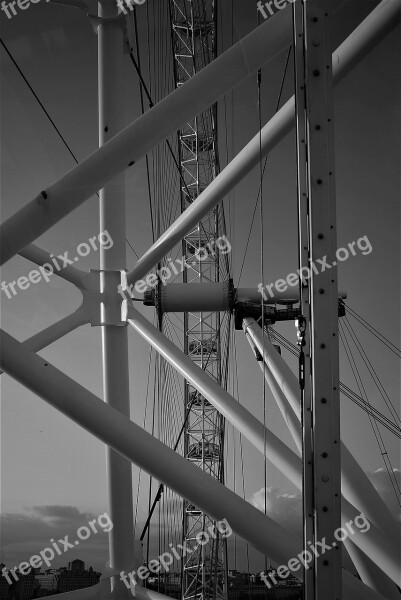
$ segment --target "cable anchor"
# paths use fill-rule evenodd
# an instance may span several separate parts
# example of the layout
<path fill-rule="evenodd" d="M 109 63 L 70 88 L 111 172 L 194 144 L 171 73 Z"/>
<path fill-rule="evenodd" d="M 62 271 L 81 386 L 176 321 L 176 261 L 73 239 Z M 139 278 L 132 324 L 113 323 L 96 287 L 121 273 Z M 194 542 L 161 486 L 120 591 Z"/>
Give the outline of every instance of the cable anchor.
<path fill-rule="evenodd" d="M 305 354 L 303 349 L 306 344 L 305 335 L 306 337 L 306 319 L 301 316 L 295 321 L 295 325 L 297 328 L 297 344 L 300 348 L 299 361 L 299 381 L 300 389 L 304 391 L 305 383 Z"/>

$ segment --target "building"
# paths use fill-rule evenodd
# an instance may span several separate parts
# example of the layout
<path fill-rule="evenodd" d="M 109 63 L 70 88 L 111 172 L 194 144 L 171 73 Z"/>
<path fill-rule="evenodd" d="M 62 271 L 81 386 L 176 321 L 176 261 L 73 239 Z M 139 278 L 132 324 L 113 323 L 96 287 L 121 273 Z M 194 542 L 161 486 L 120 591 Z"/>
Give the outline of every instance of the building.
<path fill-rule="evenodd" d="M 58 571 L 55 569 L 47 569 L 44 574 L 40 572 L 36 574 L 35 578 L 40 587 L 41 592 L 55 592 L 57 589 L 57 575 Z"/>
<path fill-rule="evenodd" d="M 63 568 L 57 571 L 56 577 L 57 585 L 57 592 L 61 593 L 93 586 L 99 582 L 101 574 L 97 572 L 93 571 L 92 567 L 89 567 L 89 570 L 85 570 L 85 563 L 78 559 L 76 559 L 68 564 L 68 569 Z"/>
<path fill-rule="evenodd" d="M 9 593 L 10 586 L 5 577 L 1 575 L 0 580 L 0 600 L 7 600 L 10 598 Z M 5 566 L 3 563 L 0 563 L 0 573 Z"/>
<path fill-rule="evenodd" d="M 146 582 L 146 587 L 150 589 L 158 592 L 169 597 L 178 599 L 181 598 L 181 590 L 182 582 L 181 573 L 166 572 L 160 574 L 154 578 L 148 578 Z"/>
<path fill-rule="evenodd" d="M 33 598 L 35 589 L 37 585 L 35 578 L 35 574 L 32 569 L 27 575 L 22 575 L 17 569 L 16 574 L 18 579 L 10 588 L 9 592 L 9 596 L 10 600 L 30 600 Z"/>
<path fill-rule="evenodd" d="M 261 578 L 264 572 L 256 574 L 250 573 L 242 573 L 235 570 L 229 571 L 228 590 L 228 600 L 302 600 L 303 594 L 302 583 L 290 574 L 288 578 L 277 581 L 277 585 L 272 584 L 271 588 L 268 588 Z M 267 573 L 274 571 L 270 568 Z"/>

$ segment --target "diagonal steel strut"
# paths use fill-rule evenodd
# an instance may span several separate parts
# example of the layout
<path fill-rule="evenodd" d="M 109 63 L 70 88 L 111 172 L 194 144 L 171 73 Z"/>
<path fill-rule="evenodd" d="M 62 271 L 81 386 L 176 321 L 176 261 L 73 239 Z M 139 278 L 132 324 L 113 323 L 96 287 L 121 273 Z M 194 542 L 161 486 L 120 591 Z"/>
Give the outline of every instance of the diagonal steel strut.
<path fill-rule="evenodd" d="M 220 201 L 259 163 L 261 157 L 265 156 L 279 144 L 295 125 L 295 99 L 293 96 L 263 128 L 236 156 L 190 206 L 166 231 L 139 260 L 127 276 L 128 282 L 133 283 L 147 274 L 175 245 L 183 237 Z M 333 54 L 332 60 L 334 84 L 338 84 L 397 23 L 401 4 L 401 0 L 383 0 L 341 45 Z"/>
<path fill-rule="evenodd" d="M 29 350 L 7 333 L 0 329 L 0 342 L 2 349 L 0 365 L 6 373 L 108 445 L 202 509 L 217 520 L 227 519 L 233 531 L 278 564 L 286 564 L 291 557 L 296 557 L 302 546 L 301 540 L 277 524 L 270 518 L 228 489 L 219 482 L 197 468 L 117 411 L 43 359 Z M 343 575 L 343 588 L 344 600 L 385 600 L 383 596 L 374 592 L 344 570 Z M 298 570 L 294 576 L 300 577 Z"/>
<path fill-rule="evenodd" d="M 288 45 L 291 41 L 290 12 L 285 9 L 275 15 L 204 69 L 183 86 L 173 92 L 162 101 L 55 183 L 7 220 L 0 228 L 1 239 L 0 246 L 1 255 L 0 264 L 4 264 L 23 248 L 84 202 L 110 179 L 125 170 L 157 144 L 179 128 L 191 115 L 200 112 L 233 87 L 239 83 Z M 364 56 L 396 25 L 401 5 L 401 0 L 383 0 L 333 54 L 333 74 L 335 84 L 342 80 Z M 199 214 L 179 232 L 178 240 L 197 222 L 241 179 L 259 162 L 260 138 L 258 133 L 237 157 L 221 173 L 208 188 L 216 194 Z M 262 130 L 262 152 L 265 156 L 284 138 L 294 125 L 295 101 L 292 97 Z M 147 252 L 129 276 L 130 283 L 144 276 L 177 241 L 172 237 L 189 208 L 168 231 L 171 239 L 166 242 L 166 234 Z M 229 174 L 233 181 L 232 185 L 221 185 L 221 176 Z M 192 205 L 191 209 L 204 199 L 205 190 Z M 218 183 L 221 188 L 215 190 Z"/>
<path fill-rule="evenodd" d="M 291 11 L 289 6 L 253 31 L 201 71 L 184 85 L 171 93 L 150 110 L 116 135 L 55 183 L 48 187 L 4 223 L 1 228 L 1 264 L 5 263 L 23 248 L 80 205 L 104 186 L 109 181 L 126 170 L 158 144 L 174 133 L 194 115 L 202 112 L 223 95 L 246 79 L 260 67 L 272 60 L 291 44 Z"/>

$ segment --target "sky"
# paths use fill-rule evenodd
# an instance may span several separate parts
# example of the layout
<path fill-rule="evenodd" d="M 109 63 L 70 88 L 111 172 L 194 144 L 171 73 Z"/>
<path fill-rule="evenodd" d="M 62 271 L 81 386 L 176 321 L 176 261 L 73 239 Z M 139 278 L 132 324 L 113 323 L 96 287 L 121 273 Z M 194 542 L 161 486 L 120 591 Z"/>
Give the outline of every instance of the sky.
<path fill-rule="evenodd" d="M 400 343 L 400 174 L 400 33 L 398 25 L 334 91 L 338 248 L 367 235 L 373 249 L 366 257 L 359 253 L 339 266 L 339 287 L 347 291 L 349 305 L 399 347 Z M 62 536 L 107 510 L 107 496 L 104 445 L 5 375 L 1 376 L 2 422 L 2 462 L 1 477 L 2 533 L 1 560 L 11 565 L 27 558 L 57 533 Z M 41 2 L 9 19 L 0 13 L 1 36 L 80 161 L 97 148 L 97 41 L 93 28 L 82 11 Z M 35 194 L 75 165 L 12 63 L 1 48 L 2 89 L 1 94 L 1 207 L 3 220 L 25 205 Z M 292 132 L 270 155 L 264 186 L 264 282 L 272 282 L 297 269 L 297 234 L 295 136 Z M 2 327 L 22 341 L 73 311 L 79 304 L 80 295 L 69 283 L 53 277 L 49 283 L 41 281 L 10 299 L 1 291 Z M 245 249 L 259 183 L 257 168 L 237 186 L 225 203 L 235 286 L 254 287 L 262 280 L 260 260 L 260 220 L 257 216 L 246 254 Z M 102 398 L 100 330 L 87 326 L 73 332 L 40 354 L 95 394 Z M 226 97 L 226 104 L 219 107 L 222 164 L 236 154 L 258 130 L 257 90 L 254 76 Z M 397 515 L 397 509 L 367 415 L 345 398 L 341 400 L 341 436 Z M 92 198 L 35 241 L 51 253 L 73 252 L 79 244 L 99 233 L 98 199 Z M 127 238 L 140 256 L 152 242 L 145 164 L 141 159 L 126 177 L 127 200 Z M 264 495 L 263 459 L 245 439 L 243 443 L 243 466 L 240 462 L 238 441 L 229 425 L 227 439 L 232 446 L 227 459 L 227 485 L 242 494 L 242 471 L 246 498 L 261 508 Z M 263 384 L 260 371 L 241 332 L 236 332 L 238 397 L 253 414 L 263 419 Z M 147 344 L 130 332 L 131 419 L 143 425 L 149 352 Z M 299 527 L 299 496 L 269 461 L 267 475 L 269 513 L 284 524 L 291 519 Z M 399 360 L 374 338 L 355 328 L 391 400 L 399 406 Z M 229 1 L 222 3 L 221 23 L 222 47 L 240 39 L 257 25 L 256 3 L 249 0 L 234 0 L 234 12 Z M 335 48 L 378 3 L 368 0 L 351 0 L 349 6 L 334 17 L 331 45 Z M 286 57 L 284 53 L 262 70 L 262 121 L 267 122 L 274 112 Z M 138 81 L 128 57 L 124 55 L 125 83 L 125 119 L 127 124 L 140 115 Z M 72 553 L 100 570 L 107 559 L 105 534 L 101 532 Z M 267 423 L 289 446 L 294 447 L 272 398 L 268 395 Z M 10 282 L 32 270 L 29 261 L 16 256 L 3 267 L 1 281 Z M 142 475 L 137 517 L 138 529 L 147 517 L 148 477 Z M 399 449 L 395 437 L 383 429 L 382 435 L 394 467 L 400 469 Z M 142 58 L 146 61 L 146 19 L 149 11 L 138 7 Z M 372 404 L 389 417 L 374 385 L 365 372 L 366 388 Z M 343 352 L 341 356 L 341 381 L 357 389 Z M 94 251 L 76 264 L 81 269 L 98 268 L 99 252 Z M 295 344 L 295 329 L 292 323 L 278 326 L 278 330 Z M 284 84 L 282 102 L 292 95 L 292 64 Z M 127 247 L 127 266 L 132 267 L 137 259 Z M 260 557 L 251 552 L 251 566 L 260 566 Z M 246 569 L 243 545 L 237 563 Z M 134 494 L 140 472 L 133 466 Z M 143 313 L 152 321 L 154 309 L 142 308 Z M 296 373 L 295 360 L 283 353 Z M 157 0 L 148 0 L 151 15 Z M 152 524 L 152 535 L 156 539 L 157 525 Z M 224 125 L 229 125 L 226 144 Z"/>

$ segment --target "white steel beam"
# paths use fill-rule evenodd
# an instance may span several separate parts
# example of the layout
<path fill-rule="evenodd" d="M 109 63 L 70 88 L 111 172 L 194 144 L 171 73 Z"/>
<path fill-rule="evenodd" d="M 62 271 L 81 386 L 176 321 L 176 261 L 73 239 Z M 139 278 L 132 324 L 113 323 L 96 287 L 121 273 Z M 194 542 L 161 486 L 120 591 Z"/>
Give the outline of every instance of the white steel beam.
<path fill-rule="evenodd" d="M 386 504 L 344 442 L 341 442 L 341 449 L 342 471 L 341 477 L 343 494 L 347 499 L 351 503 L 364 513 L 375 526 L 385 535 L 391 540 L 399 545 L 399 528 L 396 520 L 390 511 Z"/>
<path fill-rule="evenodd" d="M 81 307 L 73 313 L 69 315 L 26 340 L 23 343 L 26 348 L 35 352 L 39 352 L 40 351 L 79 327 L 86 324 L 88 322 L 85 310 Z"/>
<path fill-rule="evenodd" d="M 303 471 L 303 495 L 302 499 L 303 521 L 303 532 L 304 548 L 307 540 L 313 539 L 315 534 L 314 509 L 314 489 L 309 483 L 313 477 L 313 443 L 312 436 L 304 433 L 312 431 L 313 417 L 311 407 L 311 391 L 310 362 L 305 363 L 305 354 L 303 346 L 310 348 L 310 330 L 304 326 L 310 315 L 310 306 L 309 289 L 300 284 L 299 291 L 299 301 L 300 317 L 297 324 L 300 348 L 299 363 L 299 371 L 300 383 L 298 381 L 300 406 L 303 410 L 301 419 L 300 411 L 296 413 L 301 425 Z M 308 200 L 307 185 L 308 171 L 306 167 L 307 161 L 306 128 L 305 58 L 304 53 L 304 37 L 301 30 L 304 26 L 303 4 L 299 2 L 293 6 L 294 20 L 294 56 L 296 93 L 295 98 L 297 158 L 297 188 L 298 210 L 298 265 L 308 264 L 309 250 L 309 244 L 305 243 L 308 233 L 308 212 L 304 208 Z M 305 600 L 313 600 L 316 593 L 316 584 L 315 569 L 305 572 L 304 589 Z M 298 323 L 302 323 L 301 329 Z M 307 400 L 308 406 L 304 405 Z"/>
<path fill-rule="evenodd" d="M 353 543 L 352 539 L 344 539 L 344 545 L 363 582 L 368 586 L 389 600 L 400 600 L 400 592 L 394 582 L 384 574 L 382 570 L 361 550 Z"/>
<path fill-rule="evenodd" d="M 70 282 L 80 289 L 84 287 L 87 274 L 84 272 L 71 265 L 67 265 L 63 268 L 64 261 L 56 256 L 54 257 L 61 268 L 58 270 L 52 262 L 52 255 L 46 251 L 33 244 L 30 244 L 18 252 L 20 256 L 40 266 L 49 265 L 53 270 L 54 274 L 65 280 Z"/>
<path fill-rule="evenodd" d="M 260 351 L 260 347 L 255 344 L 250 334 L 249 335 L 249 328 L 246 332 L 246 337 L 252 349 L 254 346 L 262 358 L 258 363 L 280 411 L 295 443 L 298 450 L 299 455 L 302 455 L 302 443 L 300 423 L 299 419 L 290 405 L 285 394 L 283 393 L 282 389 L 273 376 L 270 369 L 267 365 L 267 354 L 265 349 L 264 353 Z M 267 342 L 271 341 L 266 336 L 265 343 L 261 347 L 266 349 Z M 244 319 L 244 328 L 246 327 L 245 323 L 246 319 Z M 276 353 L 278 352 L 274 349 Z"/>
<path fill-rule="evenodd" d="M 179 128 L 191 115 L 202 111 L 225 93 L 274 57 L 285 46 L 289 44 L 290 26 L 287 9 L 280 11 L 185 84 L 137 120 L 102 148 L 98 150 L 7 220 L 0 228 L 1 265 L 94 194 L 110 179 L 125 170 L 157 144 Z M 362 22 L 333 55 L 333 73 L 336 84 L 396 25 L 401 4 L 401 0 L 382 0 L 379 6 Z M 183 230 L 176 239 L 181 239 L 229 190 L 259 162 L 259 133 L 238 156 L 245 160 L 249 154 L 249 164 L 242 168 L 240 179 L 235 178 L 235 169 L 239 168 L 240 161 L 230 170 L 233 181 L 232 185 L 212 188 L 215 194 L 204 209 Z M 294 125 L 295 101 L 292 97 L 262 130 L 262 154 L 266 154 L 280 142 Z M 129 274 L 130 283 L 144 276 L 175 244 L 175 239 L 169 244 L 160 244 L 164 236 L 142 258 L 140 264 Z M 201 194 L 193 206 L 206 197 Z M 230 165 L 221 173 L 228 174 Z"/>
<path fill-rule="evenodd" d="M 263 128 L 261 132 L 256 134 L 253 138 L 198 197 L 193 203 L 163 234 L 139 260 L 127 276 L 129 283 L 134 283 L 145 276 L 175 245 L 182 238 L 220 201 L 259 163 L 260 159 L 274 149 L 278 144 L 291 130 L 295 122 L 295 99 L 293 96 Z M 383 0 L 340 46 L 333 54 L 332 60 L 334 84 L 339 83 L 397 23 L 399 13 L 401 6 L 401 0 Z"/>
<path fill-rule="evenodd" d="M 299 423 L 301 418 L 300 401 L 300 389 L 299 384 L 290 368 L 277 351 L 267 336 L 263 336 L 262 330 L 259 324 L 252 318 L 245 318 L 243 321 L 243 329 L 249 335 L 259 352 L 263 357 L 266 365 L 274 377 L 280 389 L 286 397 L 289 404 Z"/>
<path fill-rule="evenodd" d="M 342 588 L 343 600 L 351 600 L 355 599 L 360 598 L 360 600 L 369 600 L 377 599 L 389 600 L 362 583 L 359 579 L 352 575 L 348 571 L 342 570 Z M 363 585 L 363 591 L 361 590 Z"/>
<path fill-rule="evenodd" d="M 364 513 L 374 525 L 393 541 L 397 543 L 397 523 L 385 503 L 345 444 L 341 440 L 342 480 L 342 492 L 346 499 Z M 246 326 L 246 331 L 261 355 L 265 357 L 267 367 L 270 371 L 279 387 L 286 397 L 286 403 L 285 408 L 287 412 L 293 411 L 300 425 L 300 389 L 296 377 L 282 357 L 275 349 L 267 337 L 263 338 L 261 329 L 254 319 L 248 317 L 244 322 Z M 298 402 L 298 410 L 294 410 L 294 402 Z M 281 385 L 284 380 L 285 385 Z"/>
<path fill-rule="evenodd" d="M 85 311 L 82 306 L 76 311 L 22 342 L 26 348 L 36 353 L 45 348 L 79 327 L 87 323 L 88 319 Z"/>
<path fill-rule="evenodd" d="M 394 582 L 359 548 L 351 540 L 345 539 L 344 544 L 361 577 L 363 582 L 377 592 L 392 600 L 399 599 L 400 595 Z M 302 446 L 301 425 L 295 414 L 289 404 L 287 399 L 279 387 L 266 365 L 262 361 L 258 361 L 265 376 L 266 380 L 281 411 L 300 454 L 302 454 Z M 342 521 L 344 525 L 347 520 L 342 514 Z M 343 472 L 347 470 L 343 460 Z M 343 551 L 343 569 L 344 567 L 345 554 Z M 347 451 L 343 444 L 342 449 Z M 253 342 L 247 337 L 248 341 Z"/>
<path fill-rule="evenodd" d="M 62 413 L 185 498 L 191 501 L 217 520 L 227 519 L 233 531 L 277 564 L 284 564 L 300 552 L 302 544 L 299 538 L 289 533 L 267 516 L 179 455 L 131 421 L 43 359 L 29 350 L 7 333 L 0 329 L 0 345 L 2 349 L 0 365 L 5 372 Z M 387 600 L 344 571 L 344 600 Z M 298 570 L 294 576 L 301 578 Z"/>
<path fill-rule="evenodd" d="M 134 308 L 130 305 L 128 323 L 188 381 L 231 423 L 263 454 L 266 445 L 267 454 L 272 461 L 295 486 L 301 489 L 301 462 L 298 456 L 244 407 L 237 401 L 212 378 L 186 355 Z"/>
<path fill-rule="evenodd" d="M 128 333 L 126 324 L 122 324 L 115 318 L 113 295 L 117 294 L 116 281 L 120 270 L 126 268 L 126 212 L 124 175 L 120 174 L 108 182 L 99 195 L 100 221 L 100 231 L 108 231 L 113 243 L 112 247 L 106 249 L 102 245 L 100 249 L 101 290 L 104 295 L 102 337 L 103 384 L 105 402 L 129 419 L 130 415 L 129 367 L 128 350 Z M 122 26 L 115 18 L 118 13 L 117 5 L 99 3 L 99 16 L 103 19 L 98 28 L 99 130 L 99 143 L 102 150 L 109 141 L 121 131 L 124 125 L 124 84 L 123 65 L 124 31 Z M 134 524 L 132 473 L 132 463 L 120 454 L 112 447 L 106 447 L 109 514 L 114 526 L 109 534 L 109 552 L 111 568 L 124 568 L 130 564 L 134 551 Z M 117 599 L 132 598 L 131 592 L 118 577 L 111 577 L 111 588 Z"/>
<path fill-rule="evenodd" d="M 178 348 L 160 332 L 135 309 L 130 307 L 129 322 L 135 330 L 185 378 L 239 431 L 263 454 L 266 443 L 267 454 L 275 465 L 298 489 L 302 491 L 302 484 L 300 476 L 301 463 L 299 457 L 271 432 L 267 428 L 209 376 L 196 365 Z M 396 544 L 381 533 L 372 523 L 369 536 L 361 534 L 356 530 L 354 535 L 355 543 L 369 556 L 375 561 L 379 554 L 378 563 L 387 575 L 394 580 L 395 574 L 394 568 L 398 561 L 397 556 Z M 344 524 L 358 513 L 354 507 L 344 499 L 344 510 L 342 516 L 342 520 Z M 327 538 L 333 537 L 335 527 Z M 377 542 L 377 550 L 373 549 Z"/>
<path fill-rule="evenodd" d="M 45 348 L 74 330 L 82 325 L 86 324 L 88 321 L 85 310 L 81 307 L 78 310 L 57 322 L 51 325 L 42 331 L 34 335 L 23 342 L 24 346 L 32 351 L 37 352 Z M 3 373 L 1 370 L 0 375 Z"/>
<path fill-rule="evenodd" d="M 334 0 L 300 0 L 294 7 L 295 22 L 293 35 L 296 42 L 296 119 L 301 118 L 302 126 L 297 125 L 297 154 L 303 158 L 298 163 L 299 194 L 305 199 L 299 211 L 299 223 L 308 215 L 309 231 L 300 228 L 300 244 L 308 250 L 308 261 L 304 262 L 305 254 L 301 254 L 299 268 L 310 267 L 320 256 L 327 256 L 332 268 L 329 273 L 312 273 L 310 280 L 300 285 L 308 296 L 308 311 L 299 330 L 301 340 L 300 359 L 305 366 L 305 371 L 300 373 L 300 387 L 303 388 L 308 378 L 308 390 L 303 390 L 301 410 L 303 417 L 303 489 L 306 495 L 303 505 L 304 520 L 309 522 L 308 531 L 304 528 L 304 549 L 307 550 L 311 535 L 314 543 L 331 536 L 341 525 L 341 514 L 345 509 L 341 499 L 340 404 L 339 385 L 338 299 L 338 287 L 335 254 L 337 247 L 333 88 L 332 57 L 330 47 L 329 23 Z M 305 600 L 341 600 L 342 547 L 337 545 L 331 557 L 316 557 L 311 567 L 314 580 L 305 578 Z M 309 339 L 307 344 L 304 340 L 306 331 Z M 306 182 L 301 180 L 306 172 Z"/>
<path fill-rule="evenodd" d="M 245 37 L 197 74 L 184 85 L 174 91 L 118 134 L 56 182 L 48 187 L 4 223 L 0 229 L 1 245 L 1 264 L 5 263 L 23 248 L 84 202 L 117 175 L 125 171 L 158 144 L 175 132 L 194 115 L 201 113 L 226 93 L 246 79 L 260 67 L 271 61 L 291 44 L 291 7 L 289 5 Z"/>
<path fill-rule="evenodd" d="M 137 465 L 217 520 L 226 518 L 235 532 L 279 564 L 298 554 L 301 544 L 300 539 L 285 530 L 216 480 L 205 473 L 145 431 L 118 411 L 101 400 L 39 356 L 30 351 L 4 331 L 0 330 L 1 351 L 1 368 L 26 387 Z"/>
<path fill-rule="evenodd" d="M 370 529 L 363 533 L 355 527 L 353 527 L 354 531 L 351 538 L 357 547 L 369 558 L 397 585 L 401 587 L 400 552 L 400 546 L 386 536 L 372 523 L 370 523 Z M 343 497 L 341 498 L 341 525 L 345 526 L 346 523 L 355 522 L 355 518 L 361 514 L 356 508 Z"/>
<path fill-rule="evenodd" d="M 258 361 L 267 383 L 273 395 L 285 421 L 300 455 L 302 455 L 302 444 L 300 424 L 293 410 L 288 406 L 288 402 L 286 397 L 279 386 L 276 382 L 273 376 L 263 360 Z"/>

